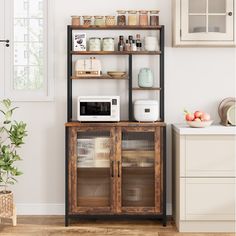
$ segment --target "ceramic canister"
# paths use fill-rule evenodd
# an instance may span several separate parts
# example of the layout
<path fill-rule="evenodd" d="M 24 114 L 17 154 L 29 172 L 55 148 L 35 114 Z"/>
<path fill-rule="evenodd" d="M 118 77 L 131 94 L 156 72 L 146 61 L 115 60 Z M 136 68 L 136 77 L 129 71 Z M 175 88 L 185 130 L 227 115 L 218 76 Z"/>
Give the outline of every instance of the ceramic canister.
<path fill-rule="evenodd" d="M 103 39 L 103 51 L 114 51 L 115 50 L 114 43 L 114 38 L 108 37 L 104 38 Z"/>
<path fill-rule="evenodd" d="M 138 76 L 138 83 L 139 87 L 143 87 L 145 88 L 152 87 L 153 85 L 153 74 L 150 68 L 141 68 Z"/>
<path fill-rule="evenodd" d="M 99 38 L 90 38 L 89 41 L 89 50 L 92 51 L 101 51 L 101 39 Z"/>
<path fill-rule="evenodd" d="M 145 36 L 144 42 L 145 50 L 150 51 L 154 51 L 158 49 L 158 41 L 157 37 L 151 36 L 147 36 L 146 38 Z"/>

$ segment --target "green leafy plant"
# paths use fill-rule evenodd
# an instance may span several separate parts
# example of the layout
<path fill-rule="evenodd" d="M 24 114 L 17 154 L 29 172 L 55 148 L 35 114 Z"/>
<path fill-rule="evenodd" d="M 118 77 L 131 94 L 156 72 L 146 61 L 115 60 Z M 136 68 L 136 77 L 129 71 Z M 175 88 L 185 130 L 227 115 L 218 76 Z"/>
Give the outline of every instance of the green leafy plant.
<path fill-rule="evenodd" d="M 0 111 L 4 117 L 0 119 L 0 185 L 4 187 L 4 193 L 8 192 L 7 191 L 7 187 L 16 183 L 17 181 L 16 177 L 22 174 L 24 174 L 15 166 L 15 162 L 22 160 L 18 153 L 19 148 L 24 144 L 24 139 L 27 134 L 26 128 L 26 124 L 22 121 L 18 122 L 12 119 L 13 113 L 18 107 L 12 107 L 12 103 L 9 99 L 5 99 L 1 102 L 2 108 Z"/>

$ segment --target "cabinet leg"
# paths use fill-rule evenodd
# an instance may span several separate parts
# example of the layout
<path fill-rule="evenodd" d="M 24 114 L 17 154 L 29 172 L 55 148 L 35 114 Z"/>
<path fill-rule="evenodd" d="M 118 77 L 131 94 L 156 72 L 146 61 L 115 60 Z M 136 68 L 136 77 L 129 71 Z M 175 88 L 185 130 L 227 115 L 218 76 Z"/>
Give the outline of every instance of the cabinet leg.
<path fill-rule="evenodd" d="M 163 227 L 166 227 L 167 225 L 167 217 L 165 216 L 163 216 L 162 223 Z"/>
<path fill-rule="evenodd" d="M 69 220 L 68 216 L 65 216 L 65 227 L 68 227 L 69 225 Z"/>
<path fill-rule="evenodd" d="M 17 224 L 17 218 L 16 213 L 16 209 L 15 205 L 13 209 L 13 213 L 12 220 L 13 226 L 16 226 Z"/>

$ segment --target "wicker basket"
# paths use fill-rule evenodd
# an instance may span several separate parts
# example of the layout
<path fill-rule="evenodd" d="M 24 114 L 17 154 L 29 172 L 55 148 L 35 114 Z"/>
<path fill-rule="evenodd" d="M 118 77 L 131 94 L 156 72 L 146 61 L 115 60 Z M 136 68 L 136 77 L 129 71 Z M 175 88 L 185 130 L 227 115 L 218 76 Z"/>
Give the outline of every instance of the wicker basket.
<path fill-rule="evenodd" d="M 9 218 L 13 217 L 13 210 L 14 206 L 13 201 L 13 193 L 11 191 L 7 191 L 7 193 L 6 193 L 2 191 L 0 191 L 0 218 Z"/>

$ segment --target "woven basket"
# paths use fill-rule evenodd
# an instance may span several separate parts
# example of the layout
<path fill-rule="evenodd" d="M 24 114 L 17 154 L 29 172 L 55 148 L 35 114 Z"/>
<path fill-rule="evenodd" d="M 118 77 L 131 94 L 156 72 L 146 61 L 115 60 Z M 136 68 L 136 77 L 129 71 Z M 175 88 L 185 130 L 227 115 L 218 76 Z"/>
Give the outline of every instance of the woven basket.
<path fill-rule="evenodd" d="M 0 191 L 0 218 L 8 218 L 13 216 L 13 193 L 11 191 L 7 191 L 7 193 L 6 193 L 2 191 Z"/>

